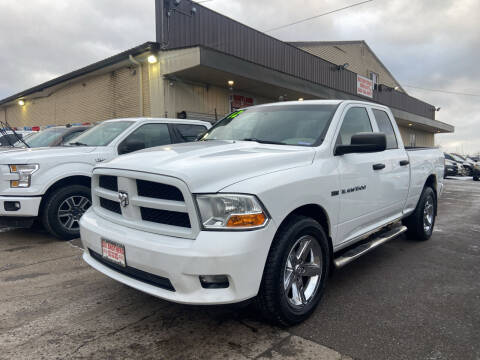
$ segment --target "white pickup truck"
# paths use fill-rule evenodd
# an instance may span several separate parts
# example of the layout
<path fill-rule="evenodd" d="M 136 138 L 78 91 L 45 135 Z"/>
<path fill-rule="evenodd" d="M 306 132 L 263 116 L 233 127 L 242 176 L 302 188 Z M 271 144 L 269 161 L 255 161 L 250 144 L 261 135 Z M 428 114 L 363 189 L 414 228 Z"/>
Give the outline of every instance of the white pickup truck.
<path fill-rule="evenodd" d="M 407 231 L 413 239 L 424 240 L 431 238 L 437 209 L 437 200 L 443 189 L 444 156 L 438 149 L 406 151 L 392 113 L 387 107 L 367 102 L 318 100 L 260 105 L 234 112 L 216 124 L 197 142 L 150 149 L 121 157 L 95 167 L 92 182 L 92 208 L 81 218 L 80 227 L 85 261 L 100 272 L 127 285 L 163 299 L 186 304 L 216 304 L 235 303 L 254 298 L 267 318 L 285 325 L 298 323 L 311 314 L 321 298 L 331 269 L 342 266 L 379 245 Z"/>
<path fill-rule="evenodd" d="M 38 216 L 46 229 L 55 236 L 62 239 L 70 239 L 79 236 L 79 219 L 91 204 L 90 187 L 92 170 L 95 164 L 110 160 L 117 156 L 149 147 L 196 140 L 197 136 L 209 129 L 212 125 L 202 121 L 147 118 L 129 118 L 105 121 L 73 138 L 68 146 L 18 149 L 12 148 L 0 154 L 0 226 L 29 227 Z M 43 131 L 37 135 L 42 136 Z"/>

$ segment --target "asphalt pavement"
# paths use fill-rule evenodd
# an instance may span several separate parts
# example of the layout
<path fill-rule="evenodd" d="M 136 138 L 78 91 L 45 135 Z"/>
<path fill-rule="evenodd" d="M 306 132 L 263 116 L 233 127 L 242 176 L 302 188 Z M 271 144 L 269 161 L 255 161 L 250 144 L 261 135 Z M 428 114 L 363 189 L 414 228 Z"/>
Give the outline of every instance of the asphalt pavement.
<path fill-rule="evenodd" d="M 194 307 L 169 303 L 134 290 L 112 280 L 90 268 L 82 260 L 79 240 L 61 242 L 38 230 L 0 230 L 0 359 L 57 359 L 76 358 L 111 359 L 137 358 L 148 359 L 460 359 L 480 360 L 480 183 L 466 180 L 447 180 L 446 189 L 440 203 L 436 228 L 432 239 L 426 242 L 409 241 L 403 236 L 386 244 L 332 275 L 323 301 L 311 318 L 301 325 L 286 329 L 265 324 L 252 309 L 229 306 Z"/>

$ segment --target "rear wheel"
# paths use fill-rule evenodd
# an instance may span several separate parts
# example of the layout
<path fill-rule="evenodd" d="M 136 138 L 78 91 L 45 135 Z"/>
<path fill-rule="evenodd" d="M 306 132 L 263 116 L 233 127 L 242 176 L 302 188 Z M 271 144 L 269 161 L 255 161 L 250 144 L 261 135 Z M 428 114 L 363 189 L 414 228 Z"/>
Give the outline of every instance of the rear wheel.
<path fill-rule="evenodd" d="M 42 222 L 46 230 L 56 237 L 65 240 L 73 239 L 79 236 L 79 221 L 84 212 L 91 206 L 91 196 L 89 187 L 82 185 L 72 185 L 60 188 L 51 193 L 46 200 L 42 215 Z"/>
<path fill-rule="evenodd" d="M 408 229 L 407 236 L 415 240 L 424 241 L 430 239 L 434 228 L 436 217 L 436 212 L 437 206 L 435 193 L 431 187 L 425 187 L 421 195 L 415 211 L 410 216 L 404 220 L 404 224 Z"/>
<path fill-rule="evenodd" d="M 322 226 L 313 219 L 301 216 L 294 216 L 283 226 L 276 235 L 268 256 L 257 301 L 258 306 L 265 317 L 270 320 L 281 325 L 287 326 L 299 323 L 306 319 L 314 310 L 322 297 L 326 284 L 330 267 L 330 259 L 328 241 Z"/>
<path fill-rule="evenodd" d="M 473 179 L 475 181 L 479 181 L 480 180 L 478 176 L 474 176 Z"/>

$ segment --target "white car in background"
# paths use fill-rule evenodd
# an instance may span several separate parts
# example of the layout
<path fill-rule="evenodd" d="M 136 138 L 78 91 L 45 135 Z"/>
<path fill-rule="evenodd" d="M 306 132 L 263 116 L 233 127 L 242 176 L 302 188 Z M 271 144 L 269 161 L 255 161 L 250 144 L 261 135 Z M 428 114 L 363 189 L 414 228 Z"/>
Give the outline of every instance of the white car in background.
<path fill-rule="evenodd" d="M 91 194 L 90 187 L 92 170 L 95 164 L 106 162 L 120 155 L 150 147 L 194 140 L 197 136 L 210 128 L 211 124 L 201 121 L 152 118 L 128 118 L 104 121 L 75 137 L 65 146 L 50 147 L 11 149 L 0 154 L 0 225 L 28 227 L 38 217 L 46 229 L 55 236 L 62 239 L 70 239 L 79 236 L 79 219 L 91 204 Z M 49 128 L 29 138 L 28 142 L 33 143 L 37 137 L 48 135 Z"/>

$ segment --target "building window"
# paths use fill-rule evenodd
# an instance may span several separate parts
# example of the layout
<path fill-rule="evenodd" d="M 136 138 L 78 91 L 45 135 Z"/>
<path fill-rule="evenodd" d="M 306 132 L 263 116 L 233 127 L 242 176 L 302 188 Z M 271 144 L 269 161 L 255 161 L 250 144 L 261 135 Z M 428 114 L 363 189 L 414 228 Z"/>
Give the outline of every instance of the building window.
<path fill-rule="evenodd" d="M 378 84 L 379 79 L 379 75 L 377 73 L 373 72 L 369 72 L 369 77 L 373 82 L 375 85 Z"/>

